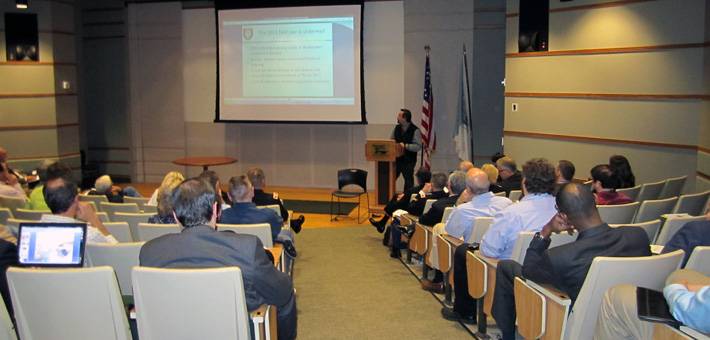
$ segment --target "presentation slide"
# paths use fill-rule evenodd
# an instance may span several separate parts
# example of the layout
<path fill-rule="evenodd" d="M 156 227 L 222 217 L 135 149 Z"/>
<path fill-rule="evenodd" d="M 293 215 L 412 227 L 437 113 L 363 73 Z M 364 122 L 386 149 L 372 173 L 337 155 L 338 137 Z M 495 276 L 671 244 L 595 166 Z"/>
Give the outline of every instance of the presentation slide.
<path fill-rule="evenodd" d="M 339 5 L 335 6 L 218 10 L 219 71 L 218 78 L 219 91 L 217 121 L 348 123 L 361 123 L 365 121 L 362 99 L 361 58 L 361 5 Z"/>

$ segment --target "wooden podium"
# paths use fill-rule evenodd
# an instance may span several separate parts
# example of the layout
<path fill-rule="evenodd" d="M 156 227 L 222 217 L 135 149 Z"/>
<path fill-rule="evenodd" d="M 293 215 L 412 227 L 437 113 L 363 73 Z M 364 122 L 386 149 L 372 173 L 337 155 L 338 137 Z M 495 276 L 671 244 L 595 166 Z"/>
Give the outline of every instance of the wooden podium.
<path fill-rule="evenodd" d="M 376 204 L 371 210 L 382 211 L 388 203 L 395 192 L 395 161 L 397 157 L 403 153 L 402 149 L 398 147 L 394 140 L 367 140 L 365 151 L 367 160 L 376 162 L 375 178 Z"/>

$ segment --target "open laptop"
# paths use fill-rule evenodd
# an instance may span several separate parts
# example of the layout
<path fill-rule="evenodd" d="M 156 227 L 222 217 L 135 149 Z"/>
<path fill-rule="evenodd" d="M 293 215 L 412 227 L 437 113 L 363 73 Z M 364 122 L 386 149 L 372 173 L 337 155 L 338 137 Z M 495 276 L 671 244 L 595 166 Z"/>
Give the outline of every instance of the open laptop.
<path fill-rule="evenodd" d="M 84 263 L 87 228 L 87 223 L 52 223 L 33 222 L 29 223 L 21 223 L 19 227 L 18 248 L 19 263 L 24 266 L 47 267 L 83 267 Z"/>

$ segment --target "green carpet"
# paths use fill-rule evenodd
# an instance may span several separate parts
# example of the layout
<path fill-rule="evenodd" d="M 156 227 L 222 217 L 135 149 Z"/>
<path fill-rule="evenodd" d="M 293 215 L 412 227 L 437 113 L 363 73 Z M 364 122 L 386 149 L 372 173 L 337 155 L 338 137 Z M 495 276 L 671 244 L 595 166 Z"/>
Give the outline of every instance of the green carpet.
<path fill-rule="evenodd" d="M 293 281 L 295 286 L 298 312 L 298 340 L 361 340 L 400 339 L 404 340 L 435 339 L 475 339 L 460 323 L 444 320 L 440 315 L 441 303 L 428 292 L 421 289 L 419 280 L 397 259 L 389 258 L 389 248 L 382 246 L 382 236 L 371 226 L 305 229 L 295 236 L 299 254 L 295 261 Z"/>
<path fill-rule="evenodd" d="M 331 204 L 330 201 L 317 201 L 295 200 L 284 200 L 284 205 L 287 209 L 292 210 L 296 213 L 304 214 L 330 214 L 330 208 Z M 358 203 L 342 202 L 340 204 L 340 213 L 347 215 L 358 206 Z M 334 214 L 338 213 L 338 205 L 336 200 L 333 204 L 333 212 Z"/>

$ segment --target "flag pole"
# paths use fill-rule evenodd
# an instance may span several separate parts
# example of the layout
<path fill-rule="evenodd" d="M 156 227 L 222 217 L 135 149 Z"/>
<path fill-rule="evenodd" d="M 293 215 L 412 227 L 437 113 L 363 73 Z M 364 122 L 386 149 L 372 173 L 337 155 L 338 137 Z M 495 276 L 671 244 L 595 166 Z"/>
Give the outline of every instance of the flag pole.
<path fill-rule="evenodd" d="M 468 116 L 470 124 L 468 128 L 469 130 L 470 156 L 471 162 L 474 162 L 474 154 L 473 131 L 473 127 L 472 110 L 470 97 L 468 73 L 467 63 L 466 56 L 466 48 L 464 43 L 463 46 L 464 68 L 465 71 L 466 87 L 465 91 L 469 91 L 466 96 L 468 100 Z"/>

